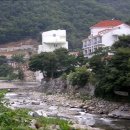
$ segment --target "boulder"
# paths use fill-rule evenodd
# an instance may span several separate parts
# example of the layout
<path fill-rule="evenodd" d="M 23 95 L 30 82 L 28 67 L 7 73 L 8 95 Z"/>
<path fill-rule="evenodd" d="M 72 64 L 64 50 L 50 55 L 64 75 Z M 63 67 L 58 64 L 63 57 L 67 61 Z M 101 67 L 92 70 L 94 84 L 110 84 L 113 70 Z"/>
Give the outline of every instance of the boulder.
<path fill-rule="evenodd" d="M 34 105 L 40 105 L 40 102 L 33 101 L 31 104 Z"/>

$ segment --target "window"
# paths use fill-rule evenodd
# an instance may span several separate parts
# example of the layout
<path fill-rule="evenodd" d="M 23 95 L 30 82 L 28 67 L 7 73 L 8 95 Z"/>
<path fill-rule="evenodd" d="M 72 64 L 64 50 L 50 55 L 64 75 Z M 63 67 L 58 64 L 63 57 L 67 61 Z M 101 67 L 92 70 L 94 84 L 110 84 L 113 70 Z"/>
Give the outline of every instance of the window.
<path fill-rule="evenodd" d="M 57 47 L 57 44 L 54 44 L 54 47 Z"/>
<path fill-rule="evenodd" d="M 95 44 L 97 44 L 97 41 L 95 37 L 93 40 L 94 45 Z"/>
<path fill-rule="evenodd" d="M 85 48 L 87 46 L 85 42 L 84 45 Z"/>
<path fill-rule="evenodd" d="M 98 38 L 97 36 L 97 41 L 98 43 L 102 43 L 102 37 L 100 35 Z"/>
<path fill-rule="evenodd" d="M 88 46 L 91 46 L 91 40 L 88 41 Z"/>
<path fill-rule="evenodd" d="M 87 50 L 85 50 L 85 54 L 87 54 Z"/>
<path fill-rule="evenodd" d="M 56 37 L 56 34 L 53 34 L 53 37 Z"/>

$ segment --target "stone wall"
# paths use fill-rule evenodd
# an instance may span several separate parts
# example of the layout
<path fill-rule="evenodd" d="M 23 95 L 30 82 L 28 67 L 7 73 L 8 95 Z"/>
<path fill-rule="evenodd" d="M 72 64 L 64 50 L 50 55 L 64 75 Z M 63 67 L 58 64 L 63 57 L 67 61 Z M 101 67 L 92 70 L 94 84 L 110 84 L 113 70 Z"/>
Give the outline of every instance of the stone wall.
<path fill-rule="evenodd" d="M 93 85 L 89 84 L 87 84 L 87 85 L 83 87 L 77 86 L 73 86 L 69 84 L 70 83 L 65 80 L 60 79 L 62 78 L 59 78 L 55 79 L 43 79 L 41 83 L 41 86 L 39 88 L 41 89 L 39 90 L 48 94 L 52 94 L 61 93 L 59 94 L 64 93 L 66 93 L 76 95 L 74 94 L 78 95 L 78 94 L 83 96 L 86 95 L 92 96 L 94 95 L 95 87 Z"/>

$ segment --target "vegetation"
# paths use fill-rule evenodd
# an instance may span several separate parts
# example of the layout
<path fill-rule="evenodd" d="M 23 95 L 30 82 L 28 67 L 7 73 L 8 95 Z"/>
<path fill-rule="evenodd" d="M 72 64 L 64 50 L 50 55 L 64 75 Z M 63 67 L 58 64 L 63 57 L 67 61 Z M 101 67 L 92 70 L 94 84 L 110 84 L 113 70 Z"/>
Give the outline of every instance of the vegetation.
<path fill-rule="evenodd" d="M 87 69 L 86 66 L 81 66 L 83 67 L 79 67 L 75 69 L 75 72 L 71 72 L 68 77 L 68 79 L 71 85 L 72 84 L 73 86 L 77 85 L 81 87 L 85 86 L 86 82 L 87 84 L 89 80 L 90 73 Z"/>
<path fill-rule="evenodd" d="M 25 62 L 24 59 L 24 55 L 22 54 L 14 54 L 16 55 L 12 55 L 11 59 L 14 63 L 15 62 L 19 64 L 21 64 Z"/>
<path fill-rule="evenodd" d="M 17 40 L 29 37 L 38 38 L 39 38 L 40 32 L 42 31 L 46 31 L 52 29 L 66 29 L 67 31 L 68 38 L 69 42 L 69 47 L 72 49 L 76 48 L 81 47 L 81 39 L 82 39 L 87 36 L 87 35 L 89 31 L 89 27 L 99 21 L 105 19 L 113 19 L 111 18 L 121 19 L 126 21 L 129 17 L 130 11 L 130 2 L 129 0 L 125 0 L 125 2 L 122 2 L 122 0 L 88 0 L 54 0 L 56 1 L 48 0 L 3 0 L 5 1 L 0 1 L 0 15 L 1 13 L 0 22 L 0 43 L 8 42 Z"/>
<path fill-rule="evenodd" d="M 14 76 L 14 78 L 21 80 L 24 80 L 24 75 L 23 68 L 22 67 L 25 62 L 26 62 L 24 58 L 24 55 L 22 54 L 14 54 L 16 55 L 12 55 L 11 60 L 12 61 L 16 63 L 17 64 L 15 69 L 13 69 L 17 72 L 16 73 Z M 13 76 L 12 75 L 12 77 L 13 77 Z"/>
<path fill-rule="evenodd" d="M 9 64 L 8 66 L 8 62 L 6 61 L 8 61 L 5 56 L 0 56 L 0 77 L 6 77 L 12 74 L 13 73 L 13 69 Z"/>
<path fill-rule="evenodd" d="M 17 78 L 22 81 L 22 79 L 23 81 L 25 77 L 24 74 L 23 70 L 19 69 L 18 70 Z"/>
<path fill-rule="evenodd" d="M 34 56 L 30 59 L 29 66 L 30 70 L 35 71 L 41 71 L 43 73 L 44 77 L 49 77 L 53 78 L 58 76 L 65 72 L 69 72 L 69 71 L 74 69 L 76 61 L 74 56 L 70 55 L 69 54 L 67 50 L 63 48 L 59 48 L 61 49 L 58 49 L 53 52 L 44 52 L 40 54 L 38 54 Z"/>
<path fill-rule="evenodd" d="M 108 56 L 100 54 L 93 56 L 91 60 L 90 58 L 90 66 L 95 74 L 97 81 L 97 85 L 95 94 L 98 96 L 105 97 L 112 97 L 116 96 L 115 91 L 121 91 L 130 93 L 130 56 L 130 46 L 129 48 L 130 41 L 129 43 L 130 36 L 123 36 L 119 38 L 119 41 L 114 44 L 113 47 L 115 49 L 114 51 L 114 55 L 112 56 Z"/>
<path fill-rule="evenodd" d="M 8 60 L 10 59 L 8 59 L 4 56 L 0 56 L 0 79 L 3 80 L 13 80 L 15 79 L 24 80 L 24 74 L 22 69 L 22 65 L 24 62 L 24 60 L 23 55 L 19 54 L 21 55 L 14 55 L 13 54 L 12 59 Z M 11 60 L 12 61 L 16 63 L 17 63 L 17 65 L 15 69 L 9 64 Z"/>

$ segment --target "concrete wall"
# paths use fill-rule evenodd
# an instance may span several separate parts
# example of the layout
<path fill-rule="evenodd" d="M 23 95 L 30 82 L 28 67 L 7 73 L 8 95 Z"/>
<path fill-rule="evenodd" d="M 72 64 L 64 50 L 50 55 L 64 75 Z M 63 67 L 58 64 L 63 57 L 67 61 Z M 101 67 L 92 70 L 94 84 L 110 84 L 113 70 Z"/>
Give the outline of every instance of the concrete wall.
<path fill-rule="evenodd" d="M 66 41 L 66 30 L 50 30 L 52 31 L 43 32 L 42 35 L 42 44 L 47 43 L 65 43 Z"/>
<path fill-rule="evenodd" d="M 118 37 L 124 35 L 130 35 L 130 27 L 124 24 L 121 25 L 114 28 L 113 29 L 113 30 L 107 33 L 102 36 L 102 43 L 106 46 L 110 46 L 117 41 L 118 41 Z"/>
<path fill-rule="evenodd" d="M 62 47 L 63 48 L 69 49 L 68 48 L 68 42 L 66 40 L 66 30 L 50 30 L 52 31 L 43 32 L 42 35 L 42 45 L 39 45 L 38 49 L 38 53 L 45 52 L 50 52 L 54 51 L 54 50 Z"/>

